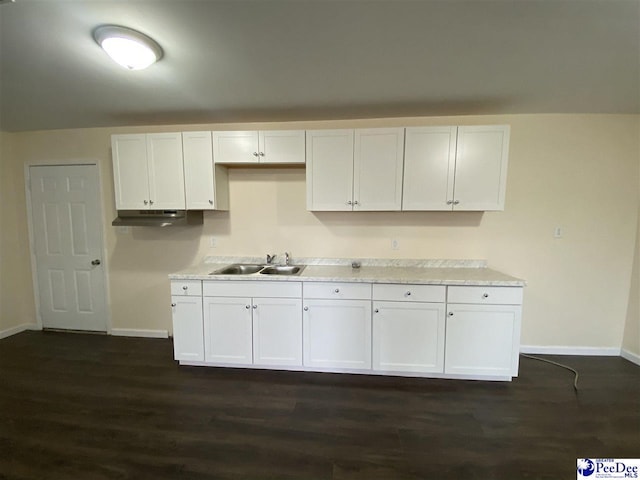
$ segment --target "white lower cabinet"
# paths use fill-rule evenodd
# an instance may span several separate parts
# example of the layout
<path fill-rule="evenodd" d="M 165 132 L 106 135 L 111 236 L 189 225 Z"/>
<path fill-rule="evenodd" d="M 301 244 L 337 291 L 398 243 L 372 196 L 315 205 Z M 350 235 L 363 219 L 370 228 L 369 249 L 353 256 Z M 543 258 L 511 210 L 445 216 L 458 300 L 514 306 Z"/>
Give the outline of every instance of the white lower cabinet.
<path fill-rule="evenodd" d="M 373 302 L 373 370 L 399 372 L 443 373 L 444 364 L 445 314 L 445 304 L 433 304 L 413 302 Z"/>
<path fill-rule="evenodd" d="M 304 349 L 304 367 L 315 367 L 324 369 L 367 370 L 371 368 L 371 302 L 362 300 L 339 300 L 305 299 L 303 315 Z"/>
<path fill-rule="evenodd" d="M 302 363 L 302 328 L 301 283 L 253 282 L 205 282 L 203 287 L 204 295 L 204 337 L 205 361 L 209 363 L 282 367 L 300 367 Z"/>
<path fill-rule="evenodd" d="M 176 360 L 187 361 L 204 361 L 203 327 L 202 318 L 202 296 L 192 296 L 172 295 L 172 311 L 173 333 L 174 357 Z"/>
<path fill-rule="evenodd" d="M 446 324 L 445 373 L 452 374 L 496 376 L 517 376 L 518 371 L 521 316 L 522 288 L 504 287 L 449 287 Z M 452 303 L 451 300 L 465 301 L 469 303 Z M 494 305 L 490 302 L 501 302 Z"/>

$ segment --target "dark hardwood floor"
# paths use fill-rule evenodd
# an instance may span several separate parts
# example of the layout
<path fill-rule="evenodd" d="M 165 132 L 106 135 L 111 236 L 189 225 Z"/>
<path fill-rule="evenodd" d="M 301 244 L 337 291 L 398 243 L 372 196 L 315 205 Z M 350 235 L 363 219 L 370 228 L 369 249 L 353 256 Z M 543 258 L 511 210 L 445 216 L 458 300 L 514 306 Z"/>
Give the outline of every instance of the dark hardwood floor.
<path fill-rule="evenodd" d="M 560 357 L 580 371 L 578 394 L 572 388 L 573 376 L 569 371 L 522 357 L 519 377 L 511 383 L 501 383 L 187 367 L 179 367 L 172 359 L 172 341 L 44 332 L 26 332 L 0 341 L 0 479 L 393 479 L 576 479 L 576 457 L 640 458 L 640 367 L 619 358 L 587 357 Z"/>

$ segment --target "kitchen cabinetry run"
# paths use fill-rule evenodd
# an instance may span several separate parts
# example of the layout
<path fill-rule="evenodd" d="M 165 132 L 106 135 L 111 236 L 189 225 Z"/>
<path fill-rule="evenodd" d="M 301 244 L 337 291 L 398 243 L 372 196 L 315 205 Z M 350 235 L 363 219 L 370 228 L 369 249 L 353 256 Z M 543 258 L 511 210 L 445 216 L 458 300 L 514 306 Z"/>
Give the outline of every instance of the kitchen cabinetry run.
<path fill-rule="evenodd" d="M 300 367 L 302 363 L 302 345 L 301 284 L 296 282 L 204 282 L 203 288 L 205 361 L 215 364 L 228 364 L 287 367 Z"/>
<path fill-rule="evenodd" d="M 115 135 L 111 137 L 114 180 L 115 201 L 117 210 L 146 210 L 185 209 L 185 197 L 182 148 L 182 138 L 180 133 L 155 133 L 153 134 L 137 134 Z"/>
<path fill-rule="evenodd" d="M 304 366 L 314 369 L 351 370 L 371 370 L 371 284 L 330 283 L 304 283 L 303 290 L 303 340 Z"/>
<path fill-rule="evenodd" d="M 254 163 L 267 164 L 305 164 L 305 130 L 274 130 L 272 131 L 213 131 L 213 153 L 215 163 L 226 164 L 250 164 Z"/>
<path fill-rule="evenodd" d="M 182 138 L 185 184 L 186 208 L 192 210 L 228 210 L 229 206 L 228 177 L 226 168 L 214 165 L 212 142 L 212 133 L 208 130 L 198 132 L 182 132 Z"/>
<path fill-rule="evenodd" d="M 193 362 L 204 361 L 203 315 L 201 281 L 197 280 L 188 281 L 171 281 L 171 297 L 173 332 L 174 356 L 176 360 Z"/>
<path fill-rule="evenodd" d="M 404 372 L 444 373 L 445 321 L 445 286 L 373 284 L 373 334 L 372 339 L 373 369 L 379 371 Z"/>
<path fill-rule="evenodd" d="M 519 360 L 519 350 L 522 296 L 522 287 L 503 287 L 451 286 L 448 290 L 447 315 L 446 322 L 445 374 L 453 374 L 500 376 L 517 376 Z"/>
<path fill-rule="evenodd" d="M 373 129 L 339 130 L 323 130 L 307 131 L 307 209 L 314 211 L 381 211 L 401 209 L 403 164 L 404 128 L 377 128 Z"/>
<path fill-rule="evenodd" d="M 509 126 L 494 125 L 488 126 L 433 127 L 407 127 L 406 132 L 402 210 L 454 210 L 479 211 L 504 210 L 509 141 Z"/>

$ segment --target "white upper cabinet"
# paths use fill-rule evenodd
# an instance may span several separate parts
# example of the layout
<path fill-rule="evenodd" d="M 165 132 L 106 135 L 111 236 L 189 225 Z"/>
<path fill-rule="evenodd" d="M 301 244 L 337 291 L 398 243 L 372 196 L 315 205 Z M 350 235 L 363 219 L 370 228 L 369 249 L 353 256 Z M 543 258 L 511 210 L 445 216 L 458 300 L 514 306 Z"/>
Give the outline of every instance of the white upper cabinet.
<path fill-rule="evenodd" d="M 182 138 L 180 133 L 158 133 L 152 134 L 113 135 L 111 140 L 114 175 L 114 189 L 117 209 L 122 210 L 166 209 L 185 209 L 185 198 L 182 147 Z"/>
<path fill-rule="evenodd" d="M 476 210 L 481 211 L 504 210 L 509 142 L 509 126 L 466 126 L 458 128 L 458 136 L 456 157 L 455 180 L 453 202 L 455 210 Z"/>
<path fill-rule="evenodd" d="M 404 128 L 377 128 L 375 129 L 355 129 L 354 158 L 353 211 L 372 211 L 401 210 L 402 194 L 404 139 Z"/>
<path fill-rule="evenodd" d="M 403 191 L 403 210 L 462 210 L 471 211 L 504 210 L 509 141 L 509 126 L 491 126 L 437 127 L 412 127 L 406 129 L 405 164 Z"/>
<path fill-rule="evenodd" d="M 335 130 L 307 131 L 307 209 L 314 211 L 377 211 L 401 209 L 402 187 L 404 129 L 399 128 L 379 129 Z"/>
<path fill-rule="evenodd" d="M 215 166 L 213 160 L 212 134 L 209 130 L 200 132 L 182 132 L 182 139 L 184 163 L 186 208 L 194 210 L 229 210 L 228 176 L 226 169 L 219 166 Z"/>
<path fill-rule="evenodd" d="M 273 131 L 219 131 L 213 132 L 213 154 L 215 163 L 228 164 L 245 164 L 249 163 L 274 164 L 305 164 L 305 130 L 294 130 L 290 131 L 275 130 Z"/>
<path fill-rule="evenodd" d="M 307 210 L 330 211 L 352 211 L 353 176 L 354 130 L 318 130 L 306 132 L 307 136 L 306 147 L 307 152 L 306 179 Z"/>

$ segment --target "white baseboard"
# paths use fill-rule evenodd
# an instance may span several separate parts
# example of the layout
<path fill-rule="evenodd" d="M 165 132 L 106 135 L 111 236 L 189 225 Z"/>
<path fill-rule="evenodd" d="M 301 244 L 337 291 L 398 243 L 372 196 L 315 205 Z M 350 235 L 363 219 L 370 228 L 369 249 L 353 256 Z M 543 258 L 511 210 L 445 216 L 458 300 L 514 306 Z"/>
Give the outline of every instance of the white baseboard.
<path fill-rule="evenodd" d="M 22 332 L 28 330 L 40 330 L 37 324 L 22 324 L 17 326 L 7 329 L 0 331 L 0 340 Z"/>
<path fill-rule="evenodd" d="M 133 329 L 112 329 L 110 333 L 113 336 L 137 337 L 154 338 L 168 338 L 169 336 L 167 330 L 155 330 Z"/>
<path fill-rule="evenodd" d="M 613 347 L 601 347 L 549 346 L 520 345 L 520 353 L 529 354 L 565 355 L 586 356 L 621 356 L 621 349 Z"/>
<path fill-rule="evenodd" d="M 629 351 L 630 350 L 622 349 L 621 354 L 622 357 L 631 362 L 635 364 L 640 365 L 640 355 Z"/>

